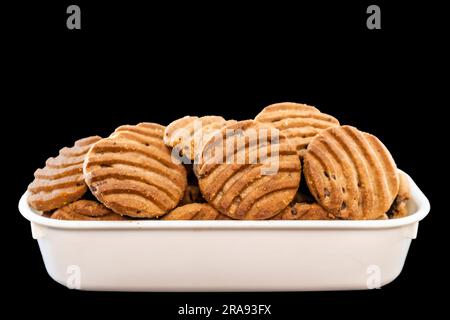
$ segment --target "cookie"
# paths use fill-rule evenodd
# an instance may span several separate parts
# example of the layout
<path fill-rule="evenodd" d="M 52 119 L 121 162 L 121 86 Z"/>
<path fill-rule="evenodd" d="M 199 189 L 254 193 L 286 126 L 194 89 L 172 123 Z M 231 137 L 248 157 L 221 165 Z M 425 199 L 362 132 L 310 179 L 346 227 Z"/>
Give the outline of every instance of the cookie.
<path fill-rule="evenodd" d="M 280 213 L 274 217 L 274 219 L 283 220 L 334 220 L 335 216 L 328 212 L 316 203 L 305 203 L 296 203 L 289 206 Z"/>
<path fill-rule="evenodd" d="M 46 166 L 42 169 L 37 169 L 34 174 L 35 180 L 27 187 L 30 194 L 28 198 L 28 202 L 31 207 L 40 211 L 48 211 L 56 209 L 77 200 L 83 196 L 87 190 L 83 174 L 82 167 L 85 156 L 92 145 L 102 138 L 98 136 L 93 136 L 76 141 L 73 147 L 61 149 L 58 156 L 54 158 L 49 158 L 46 162 Z"/>
<path fill-rule="evenodd" d="M 183 196 L 187 184 L 186 177 L 186 171 L 183 165 L 173 161 L 170 150 L 163 142 L 164 127 L 158 124 L 150 123 L 142 123 L 133 126 L 127 125 L 117 128 L 111 136 L 97 142 L 88 153 L 83 168 L 87 185 L 98 200 L 117 213 L 133 217 L 144 218 L 151 218 L 160 216 L 175 208 Z"/>
<path fill-rule="evenodd" d="M 123 220 L 127 220 L 127 218 L 115 213 L 100 203 L 95 201 L 89 200 L 80 200 L 64 206 L 54 212 L 51 216 L 52 219 L 65 220 L 97 220 L 106 221 Z"/>
<path fill-rule="evenodd" d="M 162 220 L 226 220 L 231 219 L 226 216 L 220 213 L 210 205 L 205 203 L 191 203 L 178 207 L 169 213 L 162 217 Z"/>
<path fill-rule="evenodd" d="M 389 210 L 386 214 L 391 218 L 399 218 L 407 216 L 408 212 L 407 203 L 410 198 L 410 193 L 408 180 L 405 174 L 399 172 L 399 190 L 394 202 Z"/>
<path fill-rule="evenodd" d="M 226 121 L 223 117 L 217 116 L 205 116 L 201 117 L 191 116 L 185 116 L 185 117 L 175 120 L 166 127 L 164 134 L 164 141 L 167 146 L 176 148 L 180 155 L 186 157 L 189 161 L 186 163 L 190 163 L 201 150 L 203 145 L 215 132 L 228 125 L 236 123 L 236 121 L 232 120 Z"/>
<path fill-rule="evenodd" d="M 278 130 L 252 120 L 245 120 L 222 129 L 207 142 L 202 150 L 196 172 L 203 197 L 215 208 L 220 212 L 234 219 L 268 219 L 275 215 L 287 206 L 293 199 L 299 186 L 301 165 L 295 149 L 284 135 L 280 134 Z"/>
<path fill-rule="evenodd" d="M 352 126 L 343 126 L 341 127 L 333 127 L 323 131 L 311 141 L 304 156 L 304 173 L 307 184 L 311 193 L 319 204 L 325 209 L 340 219 L 376 219 L 383 215 L 391 206 L 397 194 L 399 187 L 399 182 L 396 165 L 390 153 L 380 140 L 373 135 L 362 132 Z"/>
<path fill-rule="evenodd" d="M 272 125 L 279 130 L 290 139 L 291 142 L 295 147 L 299 156 L 303 155 L 305 150 L 312 138 L 323 130 L 331 127 L 339 125 L 339 121 L 333 117 L 324 113 L 322 113 L 316 108 L 310 105 L 287 102 L 270 105 L 263 109 L 255 118 L 256 121 Z"/>

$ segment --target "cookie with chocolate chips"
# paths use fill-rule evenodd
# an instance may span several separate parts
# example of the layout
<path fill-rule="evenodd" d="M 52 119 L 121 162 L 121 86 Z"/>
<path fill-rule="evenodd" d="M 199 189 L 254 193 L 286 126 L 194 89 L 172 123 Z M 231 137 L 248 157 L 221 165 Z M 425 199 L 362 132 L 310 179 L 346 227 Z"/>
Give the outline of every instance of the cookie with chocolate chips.
<path fill-rule="evenodd" d="M 309 144 L 304 157 L 304 176 L 310 191 L 319 205 L 339 219 L 377 219 L 387 212 L 391 206 L 399 190 L 399 179 L 396 165 L 390 153 L 378 138 L 370 134 L 362 132 L 351 126 L 329 128 L 319 133 Z"/>

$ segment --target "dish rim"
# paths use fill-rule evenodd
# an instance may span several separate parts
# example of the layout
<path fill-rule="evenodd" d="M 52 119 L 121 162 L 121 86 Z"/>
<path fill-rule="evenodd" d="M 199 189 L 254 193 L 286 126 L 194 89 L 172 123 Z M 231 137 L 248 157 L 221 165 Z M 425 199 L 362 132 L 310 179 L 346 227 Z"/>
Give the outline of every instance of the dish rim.
<path fill-rule="evenodd" d="M 83 229 L 90 230 L 94 229 L 109 230 L 123 229 L 127 230 L 150 229 L 232 229 L 236 230 L 247 229 L 286 229 L 290 230 L 295 229 L 350 229 L 354 230 L 363 229 L 387 229 L 399 227 L 411 224 L 422 220 L 430 211 L 430 205 L 429 201 L 411 177 L 402 171 L 398 170 L 406 175 L 410 187 L 411 197 L 409 201 L 413 201 L 416 208 L 415 212 L 411 213 L 407 216 L 402 218 L 385 220 L 231 220 L 206 220 L 202 221 L 198 220 L 194 221 L 184 220 L 145 220 L 107 221 L 75 221 L 51 219 L 43 216 L 29 206 L 27 200 L 29 193 L 27 190 L 21 197 L 18 206 L 19 210 L 23 217 L 33 223 L 52 228 L 61 229 Z"/>

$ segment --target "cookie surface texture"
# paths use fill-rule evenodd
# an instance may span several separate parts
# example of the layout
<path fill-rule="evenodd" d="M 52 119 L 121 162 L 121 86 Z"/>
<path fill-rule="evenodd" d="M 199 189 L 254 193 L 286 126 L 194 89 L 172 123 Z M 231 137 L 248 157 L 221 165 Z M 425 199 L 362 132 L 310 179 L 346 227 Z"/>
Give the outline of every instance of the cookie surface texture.
<path fill-rule="evenodd" d="M 296 203 L 289 206 L 280 213 L 273 219 L 286 220 L 333 220 L 336 218 L 332 214 L 328 212 L 316 203 Z"/>
<path fill-rule="evenodd" d="M 93 136 L 76 141 L 73 147 L 61 149 L 58 156 L 54 158 L 49 158 L 46 162 L 46 166 L 42 169 L 37 169 L 34 174 L 35 178 L 33 182 L 28 186 L 29 195 L 28 200 L 29 205 L 36 210 L 47 211 L 59 208 L 80 198 L 84 195 L 87 189 L 84 179 L 82 167 L 85 156 L 92 145 L 102 138 L 98 136 Z"/>
<path fill-rule="evenodd" d="M 83 168 L 86 182 L 92 192 L 100 202 L 117 213 L 133 217 L 146 218 L 158 217 L 175 208 L 183 196 L 187 184 L 185 167 L 172 159 L 170 150 L 163 142 L 164 127 L 154 123 L 141 123 L 137 125 L 125 125 L 117 128 L 111 136 L 101 140 L 95 144 L 87 155 Z"/>
<path fill-rule="evenodd" d="M 289 142 L 287 138 L 274 128 L 252 120 L 244 120 L 222 129 L 207 142 L 203 148 L 196 172 L 203 197 L 217 210 L 233 219 L 268 219 L 275 215 L 287 206 L 293 199 L 299 186 L 301 165 L 295 149 Z"/>
<path fill-rule="evenodd" d="M 208 204 L 204 203 L 191 203 L 178 207 L 163 217 L 162 216 L 162 220 L 222 220 L 227 219 L 227 217 L 218 212 L 218 211 Z"/>
<path fill-rule="evenodd" d="M 396 197 L 399 187 L 399 180 L 396 165 L 390 153 L 380 140 L 374 136 L 350 126 L 343 126 L 330 128 L 323 131 L 312 140 L 308 147 L 304 157 L 304 175 L 309 189 L 316 200 L 322 207 L 337 217 L 343 219 L 377 219 L 387 212 Z"/>
<path fill-rule="evenodd" d="M 339 121 L 332 116 L 322 113 L 315 107 L 304 104 L 285 102 L 270 105 L 265 108 L 256 116 L 255 120 L 264 123 L 272 125 L 279 130 L 290 139 L 291 143 L 295 146 L 298 154 L 302 156 L 307 146 L 313 137 L 323 130 L 333 126 L 339 126 Z"/>
<path fill-rule="evenodd" d="M 127 218 L 117 214 L 100 203 L 95 201 L 89 200 L 78 200 L 59 209 L 54 212 L 51 216 L 52 219 L 65 220 L 85 220 L 104 221 L 127 220 Z"/>

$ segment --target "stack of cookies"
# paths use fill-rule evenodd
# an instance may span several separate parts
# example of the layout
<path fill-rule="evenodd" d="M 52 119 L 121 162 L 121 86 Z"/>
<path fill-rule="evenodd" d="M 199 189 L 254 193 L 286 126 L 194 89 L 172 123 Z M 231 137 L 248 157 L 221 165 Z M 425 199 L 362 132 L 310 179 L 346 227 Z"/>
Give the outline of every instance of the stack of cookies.
<path fill-rule="evenodd" d="M 28 202 L 31 207 L 54 219 L 73 220 L 122 220 L 145 219 L 178 220 L 263 220 L 272 219 L 295 220 L 368 220 L 398 218 L 407 215 L 407 202 L 409 198 L 408 181 L 398 170 L 392 156 L 379 139 L 352 126 L 340 125 L 337 119 L 305 104 L 289 103 L 277 103 L 264 108 L 253 120 L 235 121 L 216 116 L 194 117 L 188 116 L 174 121 L 166 127 L 153 123 L 119 126 L 107 139 L 95 136 L 76 141 L 72 147 L 61 149 L 58 156 L 48 159 L 44 168 L 36 170 L 34 180 L 29 186 Z"/>

